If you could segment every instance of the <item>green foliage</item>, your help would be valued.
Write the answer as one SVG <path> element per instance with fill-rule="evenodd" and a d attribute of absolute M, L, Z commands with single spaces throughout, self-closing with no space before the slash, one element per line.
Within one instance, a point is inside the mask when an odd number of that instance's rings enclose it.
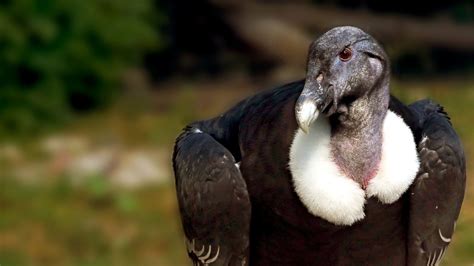
<path fill-rule="evenodd" d="M 26 0 L 0 0 L 0 134 L 29 134 L 48 125 L 63 121 L 72 115 L 74 110 L 88 110 L 108 103 L 117 92 L 117 84 L 121 73 L 125 68 L 138 63 L 144 53 L 153 49 L 159 49 L 163 42 L 157 30 L 163 21 L 162 17 L 153 10 L 153 0 L 104 0 L 88 1 L 76 0 L 64 1 L 46 0 L 42 1 Z"/>

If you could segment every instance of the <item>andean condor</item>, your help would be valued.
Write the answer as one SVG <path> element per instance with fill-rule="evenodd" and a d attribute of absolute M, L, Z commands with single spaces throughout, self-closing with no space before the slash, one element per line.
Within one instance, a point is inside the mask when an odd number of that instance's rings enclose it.
<path fill-rule="evenodd" d="M 337 27 L 327 32 L 310 45 L 306 79 L 264 92 L 244 100 L 219 117 L 189 124 L 177 139 L 173 159 L 178 200 L 189 256 L 196 265 L 438 265 L 450 243 L 463 199 L 465 186 L 465 160 L 462 145 L 442 107 L 426 99 L 406 106 L 389 94 L 390 67 L 388 57 L 380 45 L 368 34 L 355 27 Z"/>

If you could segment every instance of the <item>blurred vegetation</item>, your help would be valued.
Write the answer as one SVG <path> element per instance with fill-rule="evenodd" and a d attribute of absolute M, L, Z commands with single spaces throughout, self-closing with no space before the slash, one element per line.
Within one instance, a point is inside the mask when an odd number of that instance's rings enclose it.
<path fill-rule="evenodd" d="M 5 0 L 0 3 L 0 135 L 11 134 L 30 135 L 39 129 L 66 120 L 75 111 L 89 110 L 109 103 L 118 93 L 119 80 L 124 69 L 140 63 L 144 53 L 152 49 L 156 50 L 163 46 L 164 40 L 158 29 L 164 21 L 163 15 L 154 8 L 154 3 L 150 0 L 121 1 L 109 0 L 85 1 L 77 0 L 65 1 Z"/>
<path fill-rule="evenodd" d="M 124 70 L 136 67 L 146 70 L 154 81 L 181 75 L 193 78 L 223 74 L 229 71 L 244 71 L 256 76 L 266 75 L 278 66 L 278 62 L 263 56 L 244 40 L 226 20 L 223 11 L 206 0 L 182 1 L 139 0 L 135 1 L 113 0 L 82 1 L 78 0 L 65 1 L 1 0 L 0 5 L 0 137 L 30 136 L 56 125 L 61 125 L 76 113 L 102 107 L 114 101 L 120 93 Z M 436 76 L 440 73 L 455 73 L 474 70 L 474 53 L 426 46 L 410 42 L 385 44 L 392 61 L 395 75 L 411 78 L 426 75 Z M 421 8 L 404 0 L 395 5 L 387 5 L 378 1 L 310 0 L 306 2 L 356 10 L 366 10 L 387 14 L 391 13 L 408 14 L 418 17 L 435 17 L 440 14 L 464 23 L 474 21 L 474 10 L 471 2 L 466 0 L 448 3 L 437 1 Z"/>
<path fill-rule="evenodd" d="M 188 265 L 173 183 L 170 159 L 174 139 L 182 127 L 189 122 L 218 115 L 243 98 L 261 89 L 284 83 L 277 73 L 295 72 L 299 78 L 304 76 L 303 69 L 289 69 L 277 60 L 265 57 L 249 43 L 242 39 L 225 20 L 221 10 L 205 0 L 182 1 L 134 0 L 59 1 L 55 0 L 0 0 L 0 265 L 90 266 L 115 265 Z M 416 43 L 383 43 L 392 60 L 393 70 L 392 93 L 407 103 L 429 97 L 445 106 L 465 147 L 468 166 L 468 183 L 465 200 L 453 240 L 442 265 L 464 266 L 474 264 L 474 160 L 474 80 L 468 77 L 474 69 L 474 52 L 426 46 Z M 469 23 L 474 22 L 474 9 L 471 0 L 446 2 L 437 0 L 428 5 L 415 5 L 410 1 L 398 1 L 396 6 L 373 0 L 305 0 L 296 2 L 330 5 L 351 10 L 366 10 L 376 13 L 406 15 L 428 19 L 438 16 L 446 16 L 458 22 Z M 137 188 L 113 186 L 109 169 L 129 163 L 127 155 L 137 150 L 158 167 L 167 179 L 158 183 L 149 183 Z M 63 169 L 81 158 L 93 164 L 102 148 L 114 152 L 111 157 L 116 157 L 103 173 L 84 174 L 79 181 Z M 42 145 L 51 137 L 72 136 L 86 143 L 80 148 L 60 147 L 49 154 Z M 151 79 L 130 75 L 130 68 Z M 150 157 L 152 150 L 166 155 L 162 157 Z M 38 137 L 37 133 L 45 131 L 51 134 Z"/>

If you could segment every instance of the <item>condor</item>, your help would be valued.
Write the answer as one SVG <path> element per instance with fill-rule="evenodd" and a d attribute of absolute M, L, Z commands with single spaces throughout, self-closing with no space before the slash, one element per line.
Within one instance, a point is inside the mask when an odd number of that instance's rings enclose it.
<path fill-rule="evenodd" d="M 465 187 L 465 160 L 462 145 L 442 107 L 428 100 L 419 101 L 407 106 L 389 94 L 390 71 L 388 58 L 382 47 L 370 36 L 356 27 L 337 27 L 327 32 L 310 45 L 306 79 L 258 94 L 243 101 L 219 117 L 189 124 L 177 139 L 173 159 L 178 200 L 189 256 L 196 265 L 438 265 L 450 243 L 463 199 Z"/>

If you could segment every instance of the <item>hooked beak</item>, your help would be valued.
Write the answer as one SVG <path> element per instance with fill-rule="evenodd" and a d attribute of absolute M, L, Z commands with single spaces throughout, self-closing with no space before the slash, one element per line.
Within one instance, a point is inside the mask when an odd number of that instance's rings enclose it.
<path fill-rule="evenodd" d="M 308 133 L 311 125 L 319 116 L 319 111 L 317 107 L 317 102 L 310 97 L 306 96 L 302 94 L 298 99 L 295 108 L 296 120 L 299 127 L 303 132 Z"/>
<path fill-rule="evenodd" d="M 324 113 L 328 116 L 335 112 L 333 101 L 334 97 L 331 97 L 330 88 L 323 88 L 321 84 L 322 78 L 321 73 L 316 80 L 306 80 L 303 91 L 301 93 L 296 103 L 295 108 L 296 121 L 297 121 L 299 127 L 303 132 L 308 133 L 311 125 L 318 117 L 320 113 Z"/>

